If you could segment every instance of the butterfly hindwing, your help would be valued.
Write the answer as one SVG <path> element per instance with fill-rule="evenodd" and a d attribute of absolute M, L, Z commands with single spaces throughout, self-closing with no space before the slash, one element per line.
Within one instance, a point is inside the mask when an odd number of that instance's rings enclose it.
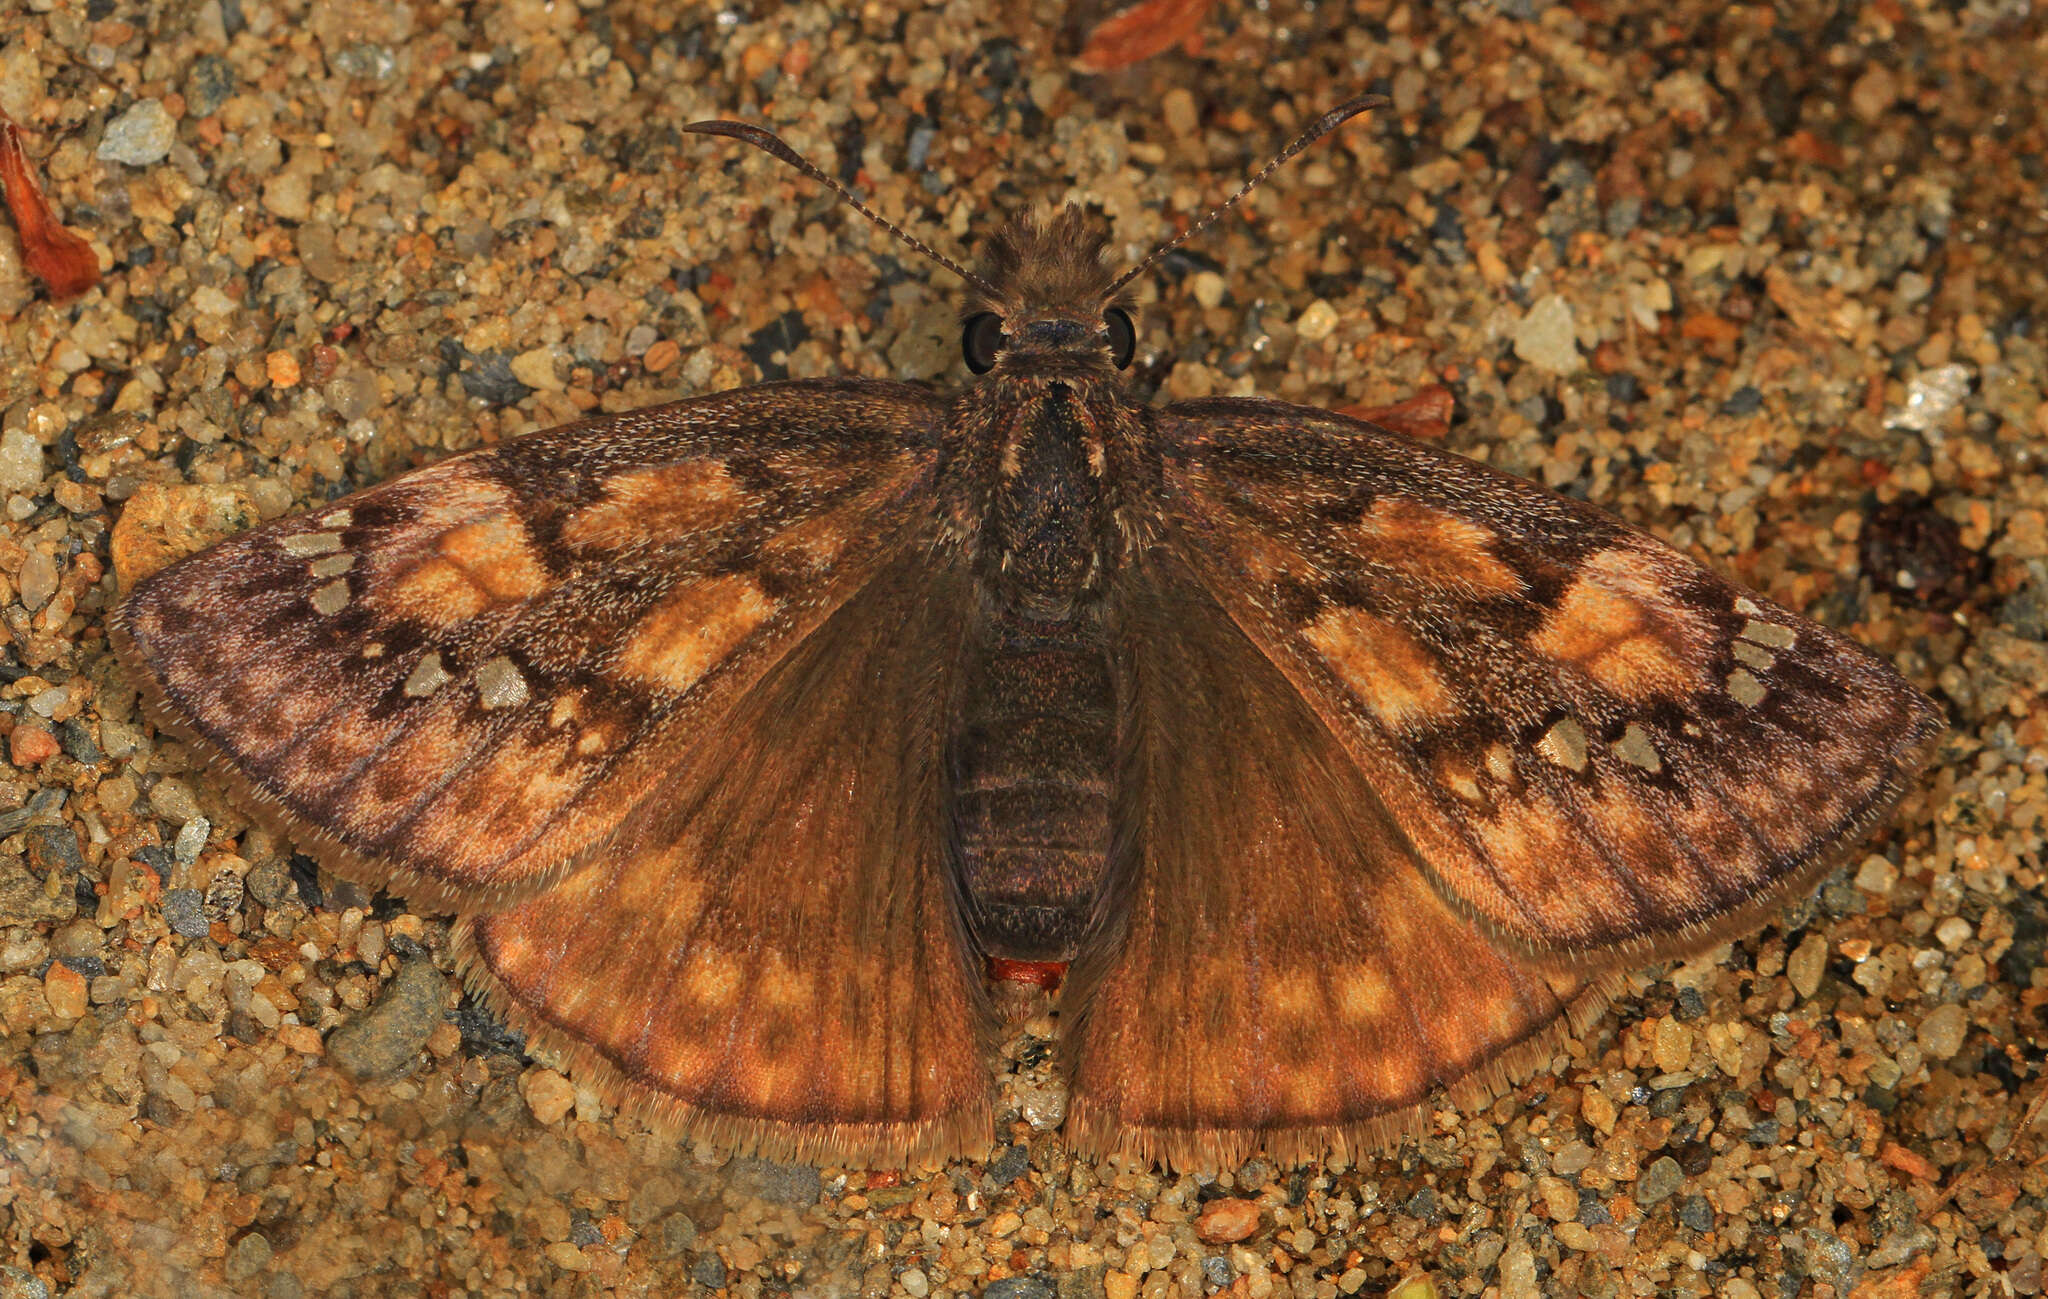
<path fill-rule="evenodd" d="M 1342 416 L 1277 403 L 1223 399 L 1174 406 L 1160 413 L 1174 540 L 1203 586 L 1308 701 L 1364 774 L 1397 831 L 1450 900 L 1525 949 L 1603 962 L 1700 947 L 1749 921 L 1827 866 L 1895 801 L 1942 729 L 1935 707 L 1866 649 L 1711 573 L 1603 512 L 1489 468 Z"/>
<path fill-rule="evenodd" d="M 944 864 L 940 788 L 944 730 L 967 590 L 950 552 L 911 547 L 792 650 L 736 704 L 677 755 L 662 794 L 627 818 L 607 850 L 537 898 L 463 922 L 469 969 L 492 1003 L 583 1066 L 582 1072 L 688 1130 L 783 1158 L 897 1163 L 986 1145 L 990 1132 L 988 1062 L 980 1047 L 988 1017 Z"/>
<path fill-rule="evenodd" d="M 530 894 L 613 833 L 665 776 L 681 748 L 874 573 L 928 489 L 943 408 L 925 391 L 905 385 L 848 381 L 768 385 L 557 428 L 464 455 L 226 541 L 144 579 L 114 616 L 116 638 L 159 715 L 190 736 L 252 796 L 356 876 L 398 885 L 419 902 L 483 905 Z"/>
<path fill-rule="evenodd" d="M 1601 978 L 1533 968 L 1444 901 L 1423 873 L 1368 782 L 1312 708 L 1172 555 L 1159 555 L 1125 579 L 1118 638 L 1127 691 L 1110 899 L 1085 942 L 1063 1003 L 1079 1018 L 1069 1037 L 1073 1073 L 1068 1132 L 1083 1150 L 1122 1150 L 1181 1169 L 1230 1167 L 1260 1148 L 1284 1160 L 1361 1153 L 1415 1128 L 1433 1094 L 1485 1095 L 1534 1062 L 1566 1024 L 1585 1023 L 1609 989 Z"/>

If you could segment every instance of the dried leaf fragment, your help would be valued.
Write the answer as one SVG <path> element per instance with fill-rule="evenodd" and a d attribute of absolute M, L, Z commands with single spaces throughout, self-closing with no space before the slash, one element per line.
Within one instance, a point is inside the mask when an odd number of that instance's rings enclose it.
<path fill-rule="evenodd" d="M 87 240 L 59 223 L 21 148 L 18 126 L 0 112 L 0 184 L 20 238 L 24 263 L 32 275 L 48 287 L 53 298 L 61 299 L 78 296 L 97 284 L 100 277 L 97 257 Z"/>

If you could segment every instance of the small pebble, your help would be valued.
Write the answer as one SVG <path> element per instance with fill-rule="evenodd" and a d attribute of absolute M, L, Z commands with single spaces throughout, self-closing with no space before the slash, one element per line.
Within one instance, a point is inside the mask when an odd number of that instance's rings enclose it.
<path fill-rule="evenodd" d="M 44 994 L 52 1014 L 61 1020 L 76 1020 L 84 1015 L 88 1007 L 88 986 L 85 978 L 67 965 L 60 962 L 53 962 L 44 977 Z"/>
<path fill-rule="evenodd" d="M 30 552 L 20 568 L 16 581 L 22 604 L 32 611 L 41 609 L 56 592 L 60 575 L 55 560 L 48 554 L 40 550 Z"/>
<path fill-rule="evenodd" d="M 19 768 L 33 768 L 60 752 L 60 745 L 53 732 L 41 726 L 24 723 L 17 725 L 9 737 L 9 753 L 12 763 Z"/>
<path fill-rule="evenodd" d="M 1635 1197 L 1640 1204 L 1651 1205 L 1663 1201 L 1684 1185 L 1684 1174 L 1676 1160 L 1667 1155 L 1654 1160 L 1638 1178 L 1635 1185 Z"/>
<path fill-rule="evenodd" d="M 1526 314 L 1513 334 L 1513 347 L 1517 356 L 1537 369 L 1556 376 L 1576 373 L 1584 363 L 1577 344 L 1573 313 L 1568 303 L 1559 294 L 1550 294 L 1537 301 Z"/>
<path fill-rule="evenodd" d="M 1313 343 L 1327 339 L 1335 331 L 1340 319 L 1338 312 L 1326 300 L 1317 299 L 1301 312 L 1295 323 L 1296 332 L 1301 341 Z"/>
<path fill-rule="evenodd" d="M 520 1078 L 520 1090 L 535 1121 L 544 1126 L 551 1126 L 560 1122 L 575 1105 L 575 1089 L 564 1076 L 552 1069 L 537 1066 L 526 1071 Z"/>
<path fill-rule="evenodd" d="M 176 124 L 161 102 L 154 99 L 146 99 L 135 104 L 108 123 L 95 155 L 100 159 L 139 167 L 154 165 L 167 156 L 176 138 Z"/>
<path fill-rule="evenodd" d="M 328 1057 L 339 1069 L 360 1079 L 394 1075 L 418 1059 L 434 1029 L 444 1020 L 448 981 L 428 959 L 402 961 L 396 975 L 385 987 L 369 1010 L 331 1033 L 325 1046 Z M 569 1093 L 562 1112 L 574 1103 L 574 1091 L 563 1082 Z"/>
<path fill-rule="evenodd" d="M 162 915 L 172 932 L 184 937 L 195 938 L 207 934 L 209 925 L 203 910 L 203 894 L 197 889 L 181 888 L 165 890 L 161 903 Z"/>
<path fill-rule="evenodd" d="M 1856 886 L 1867 893 L 1882 896 L 1890 893 L 1898 877 L 1897 868 L 1885 857 L 1874 854 L 1865 858 L 1859 867 L 1855 879 Z"/>
<path fill-rule="evenodd" d="M 173 844 L 173 854 L 176 860 L 184 864 L 194 863 L 204 849 L 211 832 L 211 825 L 206 817 L 194 815 L 180 827 Z"/>
<path fill-rule="evenodd" d="M 1811 998 L 1819 988 L 1826 966 L 1828 947 L 1826 940 L 1819 933 L 1808 933 L 1786 960 L 1786 974 L 1794 989 L 1803 998 Z"/>
<path fill-rule="evenodd" d="M 1961 1050 L 1968 1028 L 1968 1019 L 1962 1006 L 1953 1004 L 1946 1004 L 1936 1008 L 1921 1020 L 1917 1032 L 1918 1044 L 1928 1057 L 1938 1060 L 1950 1060 Z"/>
<path fill-rule="evenodd" d="M 182 825 L 200 815 L 198 804 L 189 786 L 176 778 L 167 778 L 157 782 L 150 792 L 150 804 L 153 810 L 175 824 Z"/>
<path fill-rule="evenodd" d="M 1228 1197 L 1211 1201 L 1195 1220 L 1196 1236 L 1207 1244 L 1241 1242 L 1258 1230 L 1261 1221 L 1257 1203 L 1240 1198 Z"/>
<path fill-rule="evenodd" d="M 43 478 L 43 450 L 35 438 L 22 429 L 12 428 L 0 434 L 0 493 L 9 494 L 26 493 L 39 486 Z"/>

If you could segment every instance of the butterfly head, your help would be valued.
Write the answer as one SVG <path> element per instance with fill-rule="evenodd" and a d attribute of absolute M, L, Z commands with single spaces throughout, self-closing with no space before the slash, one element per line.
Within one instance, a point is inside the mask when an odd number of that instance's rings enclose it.
<path fill-rule="evenodd" d="M 1046 221 L 1027 216 L 1014 220 L 994 238 L 984 256 L 982 274 L 974 280 L 963 324 L 962 346 L 967 365 L 977 373 L 1027 366 L 1034 372 L 1095 372 L 1104 375 L 1129 367 L 1135 353 L 1136 335 L 1128 298 L 1111 288 L 1111 275 L 1101 260 L 1108 236 L 1089 223 L 1080 209 L 1068 204 Z"/>
<path fill-rule="evenodd" d="M 841 200 L 912 250 L 960 276 L 972 290 L 963 330 L 963 353 L 975 373 L 995 371 L 1041 379 L 1109 378 L 1132 363 L 1137 339 L 1125 287 L 1173 250 L 1214 223 L 1287 161 L 1355 115 L 1390 103 L 1383 95 L 1356 96 L 1319 117 L 1235 193 L 1123 273 L 1113 276 L 1101 263 L 1107 238 L 1071 203 L 1048 220 L 1018 218 L 996 237 L 985 257 L 985 273 L 977 274 L 872 211 L 845 186 L 766 128 L 724 119 L 696 122 L 681 128 L 684 132 L 738 139 L 775 157 L 833 191 Z"/>

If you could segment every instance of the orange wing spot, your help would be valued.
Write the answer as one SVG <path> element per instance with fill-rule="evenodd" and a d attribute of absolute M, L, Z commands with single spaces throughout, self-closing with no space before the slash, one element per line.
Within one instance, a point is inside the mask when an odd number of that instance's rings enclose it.
<path fill-rule="evenodd" d="M 1503 1042 L 1513 1041 L 1529 1026 L 1529 1016 L 1509 971 L 1492 959 L 1462 970 L 1455 1012 L 1431 1018 L 1432 1044 L 1451 1067 L 1463 1066 L 1496 1051 Z"/>
<path fill-rule="evenodd" d="M 780 1010 L 801 1012 L 816 1005 L 817 993 L 814 976 L 792 965 L 779 953 L 772 951 L 766 954 L 763 967 L 757 976 L 757 996 L 762 1005 Z"/>
<path fill-rule="evenodd" d="M 615 663 L 621 672 L 680 693 L 688 690 L 774 612 L 780 603 L 769 598 L 758 584 L 743 574 L 687 581 L 666 601 L 651 611 L 631 632 Z"/>
<path fill-rule="evenodd" d="M 741 958 L 707 945 L 700 945 L 691 952 L 686 960 L 679 991 L 697 1009 L 720 1009 L 731 1005 L 739 996 L 744 980 Z"/>
<path fill-rule="evenodd" d="M 1476 770 L 1470 763 L 1456 756 L 1446 756 L 1439 761 L 1436 774 L 1440 784 L 1462 801 L 1477 806 L 1483 806 L 1486 801 L 1484 791 L 1478 782 Z"/>
<path fill-rule="evenodd" d="M 602 549 L 621 549 L 641 543 L 652 536 L 675 535 L 718 528 L 743 513 L 750 503 L 720 461 L 698 459 L 616 474 L 604 484 L 605 498 L 578 511 L 567 520 L 560 535 L 570 545 Z"/>
<path fill-rule="evenodd" d="M 1376 1021 L 1386 1014 L 1391 1005 L 1392 995 L 1386 979 L 1377 969 L 1362 964 L 1337 970 L 1332 976 L 1338 1013 L 1346 1023 L 1363 1024 Z"/>
<path fill-rule="evenodd" d="M 1676 918 L 1701 915 L 1718 909 L 1714 895 L 1697 876 L 1692 862 L 1667 837 L 1661 824 L 1636 800 L 1619 796 L 1589 802 L 1585 812 L 1603 838 L 1615 848 L 1617 856 L 1659 920 L 1668 924 Z"/>
<path fill-rule="evenodd" d="M 1293 1021 L 1307 1021 L 1321 1018 L 1325 1010 L 1322 992 L 1316 973 L 1309 970 L 1273 972 L 1268 978 L 1262 999 L 1269 1013 L 1277 1017 Z"/>
<path fill-rule="evenodd" d="M 498 602 L 527 599 L 545 587 L 550 577 L 534 553 L 524 526 L 508 512 L 451 530 L 442 539 L 438 548 L 448 561 L 466 572 L 474 582 Z"/>
<path fill-rule="evenodd" d="M 1449 710 L 1450 693 L 1437 668 L 1434 655 L 1397 625 L 1356 609 L 1331 608 L 1324 613 L 1302 633 L 1346 687 L 1390 729 L 1399 729 L 1412 723 L 1439 717 Z"/>
<path fill-rule="evenodd" d="M 1342 1113 L 1344 1103 L 1337 1084 L 1342 1074 L 1333 1069 L 1313 1067 L 1318 1049 L 1326 1049 L 1326 1043 L 1317 1038 L 1303 1034 L 1295 1039 L 1303 1058 L 1312 1066 L 1287 1070 L 1276 1080 L 1285 1098 L 1284 1114 L 1303 1120 L 1315 1120 Z"/>
<path fill-rule="evenodd" d="M 1699 687 L 1699 677 L 1684 649 L 1701 638 L 1692 616 L 1672 606 L 1661 593 L 1659 576 L 1637 554 L 1612 549 L 1593 556 L 1528 643 L 1534 652 L 1574 667 L 1622 697 L 1635 701 L 1692 693 Z"/>
<path fill-rule="evenodd" d="M 1257 533 L 1247 531 L 1232 536 L 1233 550 L 1248 580 L 1256 587 L 1267 587 L 1301 567 L 1301 561 L 1293 552 Z"/>
<path fill-rule="evenodd" d="M 1360 520 L 1337 534 L 1338 543 L 1359 560 L 1393 570 L 1404 584 L 1425 588 L 1444 588 L 1469 597 L 1523 592 L 1524 581 L 1492 552 L 1496 534 L 1482 525 L 1431 508 L 1415 501 L 1394 497 L 1380 497 Z"/>
<path fill-rule="evenodd" d="M 280 771 L 284 788 L 300 791 L 322 791 L 329 787 L 338 775 L 352 769 L 358 762 L 374 753 L 385 734 L 383 728 L 360 711 L 352 709 L 339 717 L 326 719 L 308 739 L 294 746 Z"/>
<path fill-rule="evenodd" d="M 417 618 L 437 626 L 448 626 L 471 619 L 493 607 L 529 599 L 546 589 L 551 580 L 517 519 L 507 512 L 454 528 L 441 537 L 435 555 L 382 588 L 379 600 L 396 615 Z M 375 583 L 365 589 L 380 590 Z"/>

